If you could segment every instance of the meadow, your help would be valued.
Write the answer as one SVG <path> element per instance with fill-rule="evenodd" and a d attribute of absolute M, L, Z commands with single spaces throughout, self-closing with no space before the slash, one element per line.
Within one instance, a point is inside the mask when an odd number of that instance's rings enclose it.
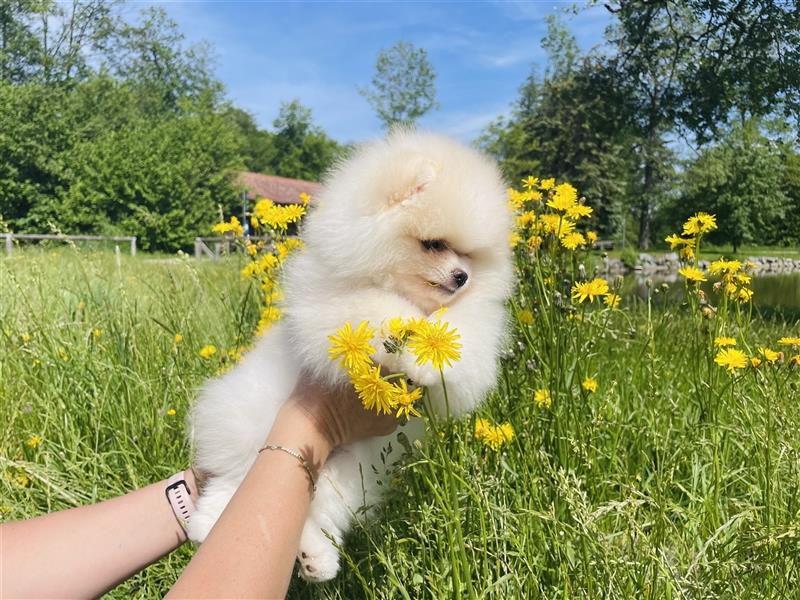
<path fill-rule="evenodd" d="M 513 321 L 498 385 L 478 414 L 461 421 L 428 423 L 439 433 L 413 452 L 395 474 L 375 523 L 359 525 L 344 544 L 345 564 L 336 580 L 318 587 L 295 580 L 289 598 L 790 598 L 799 586 L 800 428 L 798 348 L 777 341 L 800 335 L 799 323 L 758 316 L 757 297 L 747 304 L 698 295 L 690 278 L 686 294 L 662 301 L 620 300 L 582 271 L 580 254 L 559 250 L 559 230 L 539 242 L 533 224 L 543 213 L 521 220 L 522 244 L 517 250 L 520 283 L 509 308 Z M 0 422 L 0 517 L 10 521 L 105 499 L 170 475 L 191 461 L 183 421 L 199 384 L 236 360 L 263 317 L 263 299 L 240 271 L 252 260 L 245 254 L 218 261 L 123 256 L 70 247 L 22 250 L 0 261 Z M 108 598 L 157 598 L 167 591 L 193 553 L 187 545 L 112 591 Z M 747 364 L 718 364 L 723 336 L 735 337 Z M 475 432 L 507 421 L 515 433 L 491 441 Z M 672 292 L 654 285 L 652 297 Z"/>

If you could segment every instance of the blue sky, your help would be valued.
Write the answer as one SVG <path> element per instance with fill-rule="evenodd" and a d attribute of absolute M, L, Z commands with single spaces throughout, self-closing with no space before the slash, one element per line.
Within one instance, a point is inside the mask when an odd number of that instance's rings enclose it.
<path fill-rule="evenodd" d="M 182 1 L 158 2 L 178 24 L 190 44 L 206 40 L 214 47 L 216 74 L 225 85 L 229 98 L 238 106 L 253 114 L 261 127 L 270 127 L 282 102 L 296 98 L 312 109 L 315 122 L 340 142 L 358 141 L 381 134 L 381 125 L 366 100 L 358 94 L 358 87 L 369 85 L 378 51 L 404 39 L 426 49 L 437 74 L 437 97 L 440 107 L 422 118 L 420 125 L 471 142 L 490 121 L 509 110 L 519 88 L 533 67 L 542 71 L 547 61 L 539 43 L 546 29 L 545 14 L 571 7 L 573 2 L 319 2 L 211 1 Z M 595 6 L 566 21 L 583 50 L 600 43 L 610 17 L 602 6 Z M 126 9 L 135 13 L 145 2 L 133 2 Z"/>

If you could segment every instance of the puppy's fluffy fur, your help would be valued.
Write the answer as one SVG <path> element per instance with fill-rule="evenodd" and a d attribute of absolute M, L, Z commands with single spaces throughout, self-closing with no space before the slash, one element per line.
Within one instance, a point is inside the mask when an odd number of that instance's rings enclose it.
<path fill-rule="evenodd" d="M 367 320 L 375 327 L 396 315 L 404 318 L 426 316 L 443 305 L 450 307 L 443 318 L 460 332 L 462 358 L 445 372 L 450 413 L 457 416 L 475 408 L 495 382 L 498 354 L 505 330 L 505 300 L 511 287 L 512 267 L 508 238 L 510 223 L 503 184 L 495 164 L 475 151 L 438 135 L 398 130 L 385 139 L 365 145 L 330 175 L 302 232 L 306 247 L 287 262 L 284 279 L 285 319 L 264 336 L 237 367 L 207 385 L 190 416 L 197 467 L 210 475 L 188 529 L 193 540 L 202 542 L 248 470 L 278 410 L 292 390 L 302 370 L 333 386 L 346 380 L 346 374 L 328 357 L 329 336 L 345 323 Z M 398 458 L 397 433 L 336 450 L 323 468 L 300 545 L 301 574 L 308 580 L 322 581 L 335 577 L 339 567 L 338 552 L 322 529 L 340 543 L 361 504 L 373 505 L 379 496 L 378 478 L 384 477 L 381 454 L 391 440 L 395 452 L 384 459 L 388 465 Z M 417 366 L 411 353 L 389 354 L 376 342 L 376 360 L 393 372 L 403 371 L 415 382 L 429 387 L 435 410 L 445 413 L 439 373 L 428 366 Z M 412 440 L 421 434 L 422 427 L 413 421 L 402 429 Z"/>

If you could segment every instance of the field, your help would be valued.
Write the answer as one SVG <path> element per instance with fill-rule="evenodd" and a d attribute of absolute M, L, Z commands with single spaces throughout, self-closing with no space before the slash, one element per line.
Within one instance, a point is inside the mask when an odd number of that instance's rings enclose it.
<path fill-rule="evenodd" d="M 522 270 L 523 283 L 511 309 L 516 318 L 498 386 L 478 416 L 513 425 L 515 437 L 495 451 L 474 438 L 475 418 L 447 424 L 397 472 L 377 522 L 358 527 L 345 545 L 346 563 L 336 581 L 315 587 L 296 579 L 289 593 L 291 598 L 793 598 L 800 584 L 798 559 L 800 495 L 800 370 L 790 364 L 791 348 L 777 361 L 729 372 L 714 362 L 713 337 L 721 325 L 691 303 L 622 302 L 618 310 L 577 302 L 572 310 L 539 310 L 531 304 L 531 279 L 542 275 Z M 67 248 L 59 250 L 21 252 L 0 261 L 0 421 L 0 510 L 3 520 L 14 520 L 108 498 L 172 474 L 191 460 L 184 433 L 184 418 L 197 386 L 231 361 L 240 336 L 249 337 L 259 318 L 259 301 L 234 258 L 223 261 L 134 258 Z M 164 595 L 193 552 L 186 546 L 111 592 L 110 598 L 155 598 Z M 736 334 L 752 355 L 760 345 L 775 348 L 779 336 L 800 336 L 799 324 L 742 315 Z M 209 359 L 200 358 L 198 350 L 209 343 L 219 350 Z M 549 401 L 535 391 L 548 390 Z"/>

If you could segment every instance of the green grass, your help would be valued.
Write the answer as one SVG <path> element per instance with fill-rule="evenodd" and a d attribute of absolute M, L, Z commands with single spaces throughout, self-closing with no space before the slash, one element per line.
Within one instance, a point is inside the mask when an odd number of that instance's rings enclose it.
<path fill-rule="evenodd" d="M 704 345 L 712 322 L 696 319 L 677 301 L 657 310 L 640 303 L 615 312 L 582 309 L 555 321 L 542 312 L 532 327 L 518 327 L 511 337 L 499 384 L 479 415 L 514 424 L 516 439 L 493 453 L 472 436 L 473 420 L 439 425 L 441 430 L 397 472 L 375 524 L 357 527 L 346 542 L 344 570 L 335 581 L 317 587 L 294 581 L 291 598 L 705 598 L 792 597 L 800 584 L 798 571 L 800 460 L 800 372 L 786 363 L 733 377 L 712 363 Z M 111 497 L 169 475 L 190 461 L 182 423 L 196 388 L 222 366 L 222 354 L 258 321 L 258 306 L 238 272 L 236 259 L 220 262 L 185 259 L 157 261 L 66 249 L 50 252 L 25 251 L 0 261 L 0 416 L 0 508 L 4 520 L 19 519 Z M 112 591 L 110 597 L 160 598 L 170 587 L 193 552 L 187 546 Z M 800 335 L 798 324 L 756 319 L 742 337 L 771 346 L 780 335 Z M 554 391 L 552 408 L 538 408 L 531 398 L 538 387 Z M 580 380 L 594 374 L 601 385 L 595 395 L 581 391 Z M 201 359 L 196 352 L 207 343 L 221 349 L 212 360 Z M 25 444 L 34 433 L 44 440 L 35 450 Z M 185 336 L 176 347 L 174 333 Z"/>

